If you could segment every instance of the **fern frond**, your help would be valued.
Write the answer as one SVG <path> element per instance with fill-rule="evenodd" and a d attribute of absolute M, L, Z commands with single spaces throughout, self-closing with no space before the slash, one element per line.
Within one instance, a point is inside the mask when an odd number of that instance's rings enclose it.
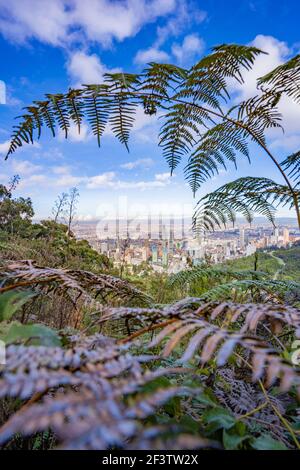
<path fill-rule="evenodd" d="M 284 93 L 293 98 L 296 102 L 300 102 L 300 55 L 297 55 L 282 65 L 279 66 L 258 80 L 258 84 L 262 86 L 266 86 L 274 92 L 282 94 Z"/>
<path fill-rule="evenodd" d="M 299 185 L 300 181 L 300 151 L 298 151 L 290 155 L 282 162 L 281 163 L 282 168 L 286 171 L 290 171 L 288 173 L 290 177 L 295 179 L 296 184 Z"/>
<path fill-rule="evenodd" d="M 84 104 L 81 98 L 82 94 L 82 90 L 70 89 L 68 93 L 66 95 L 66 107 L 68 111 L 70 118 L 75 124 L 77 126 L 78 132 L 80 135 L 81 126 L 83 119 L 83 106 Z"/>
<path fill-rule="evenodd" d="M 105 82 L 108 83 L 111 96 L 109 102 L 109 122 L 113 132 L 120 142 L 125 145 L 126 148 L 129 152 L 128 144 L 130 131 L 133 126 L 135 119 L 137 104 L 132 98 L 130 92 L 135 90 L 135 87 L 138 83 L 137 75 L 131 74 L 118 73 L 116 74 L 105 74 Z"/>
<path fill-rule="evenodd" d="M 22 116 L 22 120 L 20 124 L 13 126 L 14 130 L 12 134 L 10 144 L 6 155 L 5 160 L 13 153 L 15 152 L 17 148 L 22 146 L 24 142 L 25 144 L 33 143 L 33 137 L 34 123 L 33 119 L 31 115 L 26 114 Z"/>
<path fill-rule="evenodd" d="M 142 424 L 144 419 L 152 415 L 173 397 L 193 396 L 200 391 L 183 386 L 158 388 L 150 393 L 143 392 L 143 386 L 161 377 L 167 377 L 176 374 L 185 373 L 186 369 L 179 368 L 159 369 L 155 371 L 143 370 L 141 364 L 153 360 L 157 356 L 134 356 L 127 352 L 127 347 L 118 346 L 110 339 L 98 334 L 89 339 L 92 350 L 79 345 L 71 349 L 36 347 L 8 346 L 7 351 L 7 364 L 1 375 L 0 384 L 1 397 L 17 397 L 24 400 L 31 396 L 31 402 L 8 420 L 0 430 L 0 444 L 7 442 L 16 432 L 28 437 L 39 431 L 51 429 L 60 444 L 60 448 L 69 449 L 106 449 L 115 446 L 126 448 L 133 442 L 138 446 L 143 447 L 151 435 L 164 441 L 162 430 L 153 428 L 149 425 Z M 196 445 L 210 447 L 210 440 L 199 438 Z M 45 395 L 39 403 L 35 403 Z"/>
<path fill-rule="evenodd" d="M 263 51 L 255 47 L 233 44 L 221 44 L 213 48 L 213 53 L 202 59 L 199 63 L 200 67 L 205 66 L 215 71 L 213 72 L 219 72 L 219 76 L 227 78 L 229 77 L 233 78 L 243 84 L 243 79 L 241 69 L 250 70 L 254 63 L 256 57 L 261 54 L 265 54 Z"/>
<path fill-rule="evenodd" d="M 46 125 L 51 131 L 53 137 L 55 137 L 55 126 L 56 128 L 55 116 L 52 109 L 51 110 L 50 102 L 48 101 L 34 101 L 33 103 L 38 107 L 41 118 Z"/>
<path fill-rule="evenodd" d="M 253 213 L 258 213 L 264 216 L 275 226 L 275 213 L 277 205 L 288 206 L 293 207 L 293 195 L 288 187 L 283 185 L 278 184 L 268 178 L 252 177 L 243 177 L 222 186 L 215 191 L 204 196 L 197 204 L 193 220 L 195 230 L 214 230 L 215 227 L 226 227 L 228 222 L 234 224 L 237 212 L 241 213 L 250 224 L 253 218 Z"/>
<path fill-rule="evenodd" d="M 66 103 L 65 95 L 60 93 L 58 94 L 46 94 L 46 96 L 52 109 L 52 114 L 56 116 L 56 121 L 58 125 L 63 132 L 66 139 L 68 136 L 68 132 L 70 125 L 70 118 L 68 110 Z"/>
<path fill-rule="evenodd" d="M 85 91 L 84 110 L 86 114 L 88 123 L 89 123 L 93 133 L 97 138 L 98 145 L 100 148 L 100 143 L 101 137 L 105 130 L 106 125 L 108 121 L 109 113 L 109 101 L 106 96 L 108 93 L 109 88 L 108 85 L 85 85 Z"/>
<path fill-rule="evenodd" d="M 217 280 L 229 278 L 240 280 L 250 278 L 254 276 L 258 278 L 263 278 L 267 276 L 267 273 L 251 270 L 234 270 L 224 267 L 217 267 L 211 266 L 207 267 L 199 266 L 195 266 L 195 267 L 185 270 L 179 272 L 175 274 L 170 276 L 168 282 L 172 287 L 177 286 L 183 286 L 189 283 L 206 280 Z"/>
<path fill-rule="evenodd" d="M 148 68 L 146 68 L 141 76 L 141 82 L 138 90 L 143 93 L 150 94 L 150 97 L 155 100 L 158 99 L 160 104 L 160 97 L 168 98 L 169 90 L 176 90 L 185 80 L 187 76 L 187 71 L 183 68 L 170 64 L 166 64 L 150 63 Z"/>
<path fill-rule="evenodd" d="M 249 70 L 253 64 L 256 56 L 263 52 L 258 49 L 246 46 L 233 45 L 226 45 L 224 44 L 213 48 L 213 52 L 199 61 L 198 63 L 194 65 L 188 73 L 186 80 L 183 87 L 175 97 L 182 98 L 190 98 L 194 103 L 206 105 L 221 112 L 220 99 L 226 101 L 229 97 L 227 79 L 230 78 L 243 83 L 242 70 Z"/>
<path fill-rule="evenodd" d="M 173 351 L 178 344 L 191 335 L 192 335 L 182 356 L 179 361 L 184 363 L 190 360 L 200 351 L 200 361 L 203 365 L 213 358 L 216 358 L 216 363 L 218 367 L 224 366 L 233 354 L 236 347 L 239 346 L 250 353 L 253 373 L 252 378 L 253 382 L 265 378 L 268 386 L 272 385 L 276 379 L 280 379 L 280 387 L 282 391 L 286 391 L 295 385 L 300 394 L 300 371 L 294 369 L 289 362 L 282 359 L 275 349 L 259 338 L 242 333 L 234 332 L 224 328 L 219 327 L 199 318 L 189 317 L 175 322 L 163 328 L 155 338 L 149 345 L 149 347 L 156 347 L 168 338 L 162 353 L 162 357 L 168 357 Z"/>
<path fill-rule="evenodd" d="M 200 360 L 203 364 L 216 357 L 217 366 L 221 367 L 229 360 L 237 346 L 247 351 L 252 356 L 253 382 L 266 377 L 266 383 L 269 387 L 278 379 L 281 383 L 281 389 L 286 391 L 295 385 L 300 393 L 300 371 L 287 361 L 283 360 L 279 352 L 270 345 L 263 339 L 257 336 L 252 336 L 246 333 L 255 331 L 260 323 L 279 321 L 295 330 L 296 337 L 300 335 L 300 311 L 292 307 L 282 305 L 218 303 L 214 302 L 205 303 L 202 299 L 188 298 L 159 310 L 155 312 L 151 309 L 120 309 L 120 317 L 134 320 L 135 314 L 147 325 L 127 339 L 130 341 L 150 331 L 161 330 L 148 347 L 156 347 L 166 340 L 162 355 L 167 358 L 179 344 L 183 345 L 188 341 L 180 361 L 185 362 L 200 354 Z M 107 313 L 98 322 L 112 321 L 118 319 L 118 309 L 107 309 Z M 126 338 L 120 342 L 127 342 Z"/>
<path fill-rule="evenodd" d="M 281 304 L 263 303 L 265 304 L 223 302 L 213 301 L 205 302 L 203 298 L 188 297 L 170 305 L 160 308 L 141 308 L 129 307 L 105 308 L 101 316 L 98 320 L 98 324 L 125 319 L 135 322 L 150 326 L 159 324 L 166 321 L 171 320 L 183 319 L 187 317 L 193 316 L 204 319 L 214 324 L 220 321 L 232 324 L 232 328 L 238 327 L 238 331 L 247 332 L 245 331 L 255 332 L 258 326 L 265 321 L 280 320 L 281 323 L 290 327 L 295 330 L 296 337 L 300 337 L 300 313 L 299 309 L 286 305 Z"/>
<path fill-rule="evenodd" d="M 39 111 L 39 108 L 35 106 L 30 106 L 23 108 L 29 113 L 28 116 L 31 116 L 34 124 L 34 129 L 37 129 L 38 131 L 38 139 L 40 138 L 42 126 L 43 124 L 43 119 Z"/>
<path fill-rule="evenodd" d="M 75 291 L 80 295 L 88 299 L 92 293 L 93 297 L 102 299 L 103 301 L 110 296 L 122 299 L 135 300 L 133 299 L 149 302 L 149 297 L 127 282 L 116 277 L 105 274 L 97 275 L 91 272 L 80 270 L 72 270 L 37 266 L 30 262 L 23 261 L 21 262 L 12 262 L 8 263 L 1 269 L 0 274 L 2 281 L 2 285 L 0 288 L 0 293 L 15 289 L 32 287 L 36 288 L 40 291 L 43 290 L 47 292 L 53 290 L 59 293 L 63 293 L 67 291 Z"/>
<path fill-rule="evenodd" d="M 208 301 L 211 300 L 222 300 L 231 299 L 238 292 L 247 292 L 251 291 L 251 296 L 253 296 L 253 288 L 257 293 L 264 292 L 269 295 L 274 299 L 283 300 L 288 292 L 299 291 L 300 287 L 300 283 L 293 281 L 265 280 L 267 279 L 256 280 L 254 279 L 243 279 L 228 283 L 222 284 L 209 290 L 203 294 L 203 298 Z"/>
<path fill-rule="evenodd" d="M 280 98 L 280 94 L 278 93 L 265 92 L 261 95 L 253 97 L 241 103 L 236 107 L 232 108 L 231 112 L 237 108 L 238 112 L 237 117 L 238 121 L 242 121 L 247 128 L 251 130 L 254 135 L 261 136 L 263 135 L 264 131 L 270 128 L 279 128 L 284 129 L 280 123 L 282 117 L 277 108 L 276 107 Z M 266 139 L 258 137 L 263 141 Z"/>
<path fill-rule="evenodd" d="M 169 165 L 172 174 L 174 170 L 183 157 L 185 155 L 190 152 L 191 149 L 196 142 L 197 136 L 199 137 L 199 128 L 207 117 L 205 113 L 193 108 L 186 104 L 174 104 L 165 117 L 165 121 L 161 128 L 159 145 L 163 148 L 163 153 Z"/>

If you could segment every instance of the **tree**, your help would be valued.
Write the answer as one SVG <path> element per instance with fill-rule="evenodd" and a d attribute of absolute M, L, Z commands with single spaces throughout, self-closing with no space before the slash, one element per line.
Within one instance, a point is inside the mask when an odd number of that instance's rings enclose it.
<path fill-rule="evenodd" d="M 26 111 L 13 133 L 7 157 L 25 142 L 32 142 L 36 131 L 39 137 L 43 124 L 51 129 L 53 136 L 58 125 L 67 138 L 70 126 L 74 122 L 79 130 L 83 119 L 87 120 L 99 144 L 107 124 L 119 140 L 128 149 L 130 131 L 134 123 L 137 109 L 142 107 L 147 114 L 163 113 L 160 135 L 160 145 L 172 172 L 184 157 L 189 157 L 184 171 L 194 194 L 204 182 L 219 172 L 220 166 L 226 169 L 229 162 L 237 166 L 238 159 L 243 156 L 250 161 L 249 142 L 255 143 L 261 153 L 274 164 L 283 179 L 282 184 L 263 178 L 249 178 L 239 179 L 201 201 L 195 216 L 195 225 L 208 230 L 235 221 L 235 211 L 244 213 L 250 222 L 253 212 L 264 213 L 274 225 L 275 206 L 282 203 L 294 207 L 300 228 L 299 181 L 300 150 L 279 162 L 266 143 L 266 131 L 271 128 L 282 128 L 278 104 L 285 93 L 299 103 L 300 75 L 300 54 L 258 81 L 259 92 L 257 96 L 237 104 L 231 99 L 228 83 L 234 81 L 243 83 L 243 72 L 251 69 L 257 56 L 265 53 L 254 47 L 224 44 L 214 48 L 212 52 L 189 69 L 185 69 L 169 64 L 151 63 L 145 71 L 139 75 L 123 73 L 106 74 L 103 83 L 98 85 L 85 85 L 82 89 L 70 90 L 64 94 L 47 94 L 45 101 L 35 101 Z M 264 191 L 256 191 L 260 186 L 264 187 Z M 242 196 L 236 197 L 242 187 Z"/>
<path fill-rule="evenodd" d="M 31 220 L 34 215 L 34 211 L 32 206 L 32 202 L 30 198 L 25 198 L 21 197 L 17 198 L 12 198 L 12 193 L 16 186 L 19 180 L 19 176 L 14 176 L 7 186 L 0 184 L 0 229 L 11 234 L 17 233 L 18 234 L 22 234 L 28 227 L 31 223 Z"/>
<path fill-rule="evenodd" d="M 53 218 L 54 222 L 57 222 L 58 220 L 62 215 L 65 209 L 66 203 L 67 205 L 68 194 L 63 192 L 61 195 L 59 195 L 54 203 L 54 205 L 52 209 Z"/>
<path fill-rule="evenodd" d="M 79 198 L 79 193 L 78 189 L 75 187 L 70 189 L 69 193 L 66 198 L 67 208 L 66 207 L 67 228 L 67 234 L 69 235 L 71 232 L 71 227 L 74 220 L 75 214 L 76 216 L 76 211 Z"/>
<path fill-rule="evenodd" d="M 11 179 L 8 184 L 8 192 L 11 194 L 16 188 L 19 183 L 20 179 L 20 176 L 18 175 L 14 175 Z"/>

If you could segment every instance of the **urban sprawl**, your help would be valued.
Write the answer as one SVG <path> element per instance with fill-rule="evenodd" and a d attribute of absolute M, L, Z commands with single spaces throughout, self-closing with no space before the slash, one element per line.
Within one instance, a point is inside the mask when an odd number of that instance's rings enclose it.
<path fill-rule="evenodd" d="M 144 220 L 127 219 L 102 222 L 78 223 L 74 231 L 77 238 L 88 240 L 92 247 L 110 258 L 116 267 L 122 264 L 127 266 L 128 270 L 134 270 L 137 266 L 147 265 L 158 272 L 176 273 L 189 266 L 206 262 L 215 263 L 221 263 L 228 260 L 251 255 L 259 249 L 267 249 L 279 247 L 286 247 L 300 239 L 300 233 L 293 222 L 280 223 L 275 227 L 268 223 L 256 223 L 251 226 L 240 223 L 235 228 L 217 231 L 203 235 L 193 233 L 190 220 L 158 217 L 153 219 L 149 218 Z"/>

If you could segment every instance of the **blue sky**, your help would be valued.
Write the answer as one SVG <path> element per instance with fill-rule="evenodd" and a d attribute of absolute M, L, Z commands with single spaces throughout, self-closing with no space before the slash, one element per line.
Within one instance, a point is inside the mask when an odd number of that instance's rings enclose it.
<path fill-rule="evenodd" d="M 22 177 L 17 193 L 32 197 L 37 218 L 47 218 L 57 195 L 75 185 L 80 190 L 79 218 L 89 220 L 99 216 L 106 206 L 126 197 L 129 205 L 139 205 L 142 211 L 163 205 L 163 211 L 180 212 L 182 204 L 187 212 L 194 204 L 191 192 L 183 177 L 183 164 L 177 169 L 173 178 L 169 178 L 169 169 L 157 144 L 158 123 L 155 117 L 150 118 L 140 112 L 131 137 L 129 154 L 107 131 L 100 151 L 86 126 L 80 136 L 73 130 L 70 140 L 66 141 L 60 135 L 54 140 L 46 131 L 39 142 L 18 151 L 5 162 L 4 157 L 15 116 L 19 115 L 21 108 L 36 99 L 41 99 L 44 93 L 65 91 L 70 86 L 101 81 L 104 72 L 119 70 L 134 72 L 141 71 L 148 61 L 172 62 L 187 67 L 199 59 L 215 45 L 226 42 L 253 44 L 270 54 L 258 59 L 253 71 L 245 76 L 245 85 L 233 87 L 236 98 L 251 97 L 255 92 L 255 79 L 278 65 L 300 51 L 299 23 L 300 5 L 299 1 L 259 0 L 197 0 L 127 0 L 121 1 L 99 0 L 9 0 L 0 0 L 0 55 L 2 63 L 0 78 L 6 85 L 7 95 L 6 104 L 0 104 L 0 180 L 5 183 L 14 173 Z M 281 105 L 286 133 L 271 132 L 268 143 L 279 160 L 300 147 L 300 107 L 285 99 Z M 240 176 L 255 175 L 271 177 L 281 182 L 277 172 L 257 149 L 253 149 L 251 166 L 241 157 L 238 172 L 231 168 L 203 186 L 198 193 L 198 197 L 228 181 Z M 281 210 L 280 215 L 288 215 L 288 210 Z"/>

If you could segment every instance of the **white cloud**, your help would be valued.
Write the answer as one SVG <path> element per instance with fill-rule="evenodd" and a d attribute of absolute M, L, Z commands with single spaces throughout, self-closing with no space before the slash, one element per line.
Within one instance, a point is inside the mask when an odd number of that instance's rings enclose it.
<path fill-rule="evenodd" d="M 115 190 L 126 189 L 135 189 L 142 190 L 165 187 L 167 185 L 171 182 L 170 173 L 156 174 L 153 180 L 147 181 L 126 181 L 118 179 L 115 172 L 104 172 L 104 173 L 88 177 L 86 176 L 80 177 L 69 175 L 64 175 L 55 182 L 55 186 L 68 186 L 81 185 L 90 190 L 110 188 Z"/>
<path fill-rule="evenodd" d="M 102 174 L 86 178 L 86 188 L 88 189 L 111 188 L 116 190 L 123 189 L 135 189 L 142 190 L 165 187 L 166 185 L 170 184 L 170 173 L 156 174 L 153 180 L 147 181 L 125 181 L 118 179 L 116 173 L 112 172 L 107 172 Z"/>
<path fill-rule="evenodd" d="M 95 54 L 89 54 L 84 51 L 78 51 L 69 55 L 69 60 L 67 64 L 67 70 L 70 77 L 73 83 L 73 87 L 79 87 L 83 84 L 93 84 L 102 83 L 104 74 L 109 72 L 112 73 L 120 72 L 121 69 L 119 68 L 108 69 L 101 61 L 99 57 Z"/>
<path fill-rule="evenodd" d="M 108 187 L 112 186 L 114 184 L 115 176 L 116 176 L 114 172 L 105 172 L 105 173 L 94 176 L 87 178 L 87 182 L 86 187 L 89 189 Z"/>
<path fill-rule="evenodd" d="M 97 220 L 94 215 L 88 214 L 78 214 L 80 215 L 76 216 L 76 220 L 79 222 L 86 222 L 93 221 Z"/>
<path fill-rule="evenodd" d="M 6 85 L 4 81 L 0 80 L 0 104 L 6 104 Z"/>
<path fill-rule="evenodd" d="M 93 84 L 101 82 L 106 71 L 105 66 L 101 62 L 98 56 L 94 54 L 89 55 L 82 51 L 78 51 L 71 55 L 68 63 L 67 68 L 68 72 L 72 79 L 81 84 Z"/>
<path fill-rule="evenodd" d="M 193 2 L 182 1 L 178 3 L 176 10 L 176 14 L 170 17 L 166 23 L 166 24 L 157 27 L 157 37 L 154 46 L 159 47 L 172 37 L 175 37 L 181 34 L 186 28 L 191 26 L 192 23 L 201 24 L 206 18 L 208 14 L 204 11 L 199 9 Z"/>
<path fill-rule="evenodd" d="M 48 180 L 49 185 L 64 187 L 68 187 L 75 186 L 79 185 L 86 181 L 86 177 L 74 176 L 70 174 L 64 174 L 58 178 L 54 180 Z"/>
<path fill-rule="evenodd" d="M 46 186 L 44 185 L 47 184 L 47 179 L 46 175 L 42 174 L 34 174 L 27 177 L 21 178 L 20 182 L 18 186 L 18 189 L 22 189 L 26 187 L 34 186 L 35 187 L 38 185 Z"/>
<path fill-rule="evenodd" d="M 121 2 L 106 0 L 90 0 L 86 2 L 79 0 L 53 0 L 49 2 L 37 0 L 22 0 L 22 6 L 19 0 L 0 0 L 1 13 L 0 18 L 0 30 L 5 37 L 15 42 L 21 43 L 33 39 L 56 46 L 68 46 L 73 43 L 89 41 L 95 41 L 104 46 L 110 46 L 113 40 L 121 41 L 136 34 L 144 24 L 151 22 L 176 10 L 177 0 L 125 0 Z"/>
<path fill-rule="evenodd" d="M 134 59 L 137 64 L 145 64 L 152 61 L 157 62 L 169 62 L 172 55 L 161 49 L 161 48 L 166 41 L 170 40 L 170 38 L 180 36 L 186 28 L 190 28 L 193 23 L 200 24 L 205 20 L 207 15 L 205 11 L 199 9 L 195 3 L 182 0 L 176 3 L 176 11 L 170 16 L 166 23 L 157 27 L 156 38 L 152 45 L 149 48 L 138 51 Z M 190 48 L 194 47 L 191 44 Z"/>
<path fill-rule="evenodd" d="M 34 164 L 29 161 L 25 160 L 21 161 L 16 160 L 12 160 L 11 166 L 12 166 L 13 171 L 17 173 L 21 176 L 25 175 L 29 175 L 41 170 L 41 166 L 37 165 Z"/>
<path fill-rule="evenodd" d="M 6 140 L 5 142 L 1 143 L 0 144 L 0 154 L 6 154 L 9 148 L 10 142 L 10 140 Z"/>
<path fill-rule="evenodd" d="M 155 179 L 158 181 L 165 182 L 169 182 L 171 178 L 170 172 L 164 172 L 166 173 L 157 174 L 155 175 Z M 173 176 L 175 176 L 174 174 Z"/>
<path fill-rule="evenodd" d="M 194 60 L 200 57 L 203 53 L 205 48 L 205 44 L 203 39 L 197 34 L 190 34 L 185 36 L 181 44 L 177 43 L 173 43 L 171 50 L 172 55 L 178 64 L 182 66 L 187 66 L 191 64 Z M 171 58 L 171 55 L 164 51 L 158 48 L 156 44 L 160 43 L 160 40 L 155 42 L 153 46 L 147 49 L 139 50 L 136 55 L 134 61 L 138 64 L 145 64 L 151 62 L 170 62 Z"/>
<path fill-rule="evenodd" d="M 60 161 L 64 159 L 64 155 L 60 148 L 56 147 L 54 147 L 47 150 L 45 150 L 41 152 L 37 155 L 41 160 L 46 161 L 44 160 L 51 161 Z"/>
<path fill-rule="evenodd" d="M 163 62 L 167 62 L 170 60 L 170 56 L 164 51 L 158 49 L 154 47 L 150 47 L 150 48 L 143 50 L 139 50 L 136 55 L 134 59 L 134 62 L 138 64 L 146 64 L 152 62 L 156 62 L 158 63 Z"/>
<path fill-rule="evenodd" d="M 11 0 L 8 4 L 5 0 L 1 0 L 0 4 L 2 12 L 0 19 L 0 30 L 4 36 L 16 42 L 23 42 L 31 38 L 35 38 L 41 41 L 56 45 L 60 44 L 66 40 L 66 36 L 69 25 L 69 19 L 70 15 L 65 11 L 64 1 L 54 0 L 50 2 L 43 2 L 32 0 L 23 0 L 21 6 L 19 0 Z"/>
<path fill-rule="evenodd" d="M 54 174 L 63 175 L 70 173 L 71 167 L 67 165 L 58 165 L 60 166 L 56 166 L 52 167 L 52 171 Z"/>
<path fill-rule="evenodd" d="M 129 181 L 131 182 L 123 181 L 117 181 L 114 185 L 115 189 L 136 189 L 144 191 L 145 190 L 149 190 L 157 188 L 162 188 L 169 184 L 170 184 L 170 179 L 163 181 L 159 180 L 155 178 L 154 180 L 146 181 Z"/>
<path fill-rule="evenodd" d="M 196 34 L 190 34 L 186 36 L 181 44 L 175 43 L 172 47 L 172 53 L 180 65 L 189 65 L 195 58 L 199 59 L 205 48 L 205 44 L 202 38 L 201 38 Z"/>
<path fill-rule="evenodd" d="M 254 46 L 269 54 L 260 54 L 256 59 L 253 68 L 249 71 L 243 73 L 244 83 L 240 84 L 236 82 L 230 84 L 232 91 L 237 93 L 236 101 L 245 100 L 260 93 L 257 87 L 257 79 L 269 72 L 290 58 L 292 53 L 287 44 L 271 36 L 259 35 L 250 43 Z M 278 129 L 272 129 L 267 132 L 270 142 L 270 147 L 276 150 L 280 149 L 284 151 L 293 151 L 299 148 L 300 135 L 299 131 L 300 111 L 300 106 L 287 96 L 283 96 L 279 103 L 278 108 L 282 116 L 282 123 L 285 133 Z"/>
<path fill-rule="evenodd" d="M 121 41 L 136 34 L 144 24 L 154 21 L 159 17 L 164 16 L 173 11 L 176 6 L 176 0 L 126 0 L 122 2 L 113 2 L 106 0 L 91 1 L 88 9 L 85 2 L 78 0 L 74 0 L 76 7 L 75 19 L 80 24 L 89 40 L 99 41 L 102 45 L 110 45 L 113 38 Z"/>
<path fill-rule="evenodd" d="M 279 149 L 283 150 L 287 152 L 293 152 L 299 150 L 300 146 L 300 134 L 291 134 L 287 135 L 284 135 L 279 138 L 275 138 L 271 143 L 269 147 L 276 150 Z"/>
<path fill-rule="evenodd" d="M 0 143 L 0 154 L 6 155 L 9 149 L 10 144 L 10 140 L 6 140 L 5 142 Z M 31 146 L 31 148 L 39 149 L 41 147 L 39 143 L 35 141 L 34 140 L 33 144 L 30 143 L 28 144 L 24 142 L 23 141 L 23 145 L 19 150 L 19 151 L 26 148 L 27 146 Z"/>
<path fill-rule="evenodd" d="M 36 188 L 39 186 L 53 188 L 63 187 L 66 188 L 74 186 L 78 186 L 90 190 L 102 189 L 125 190 L 135 189 L 142 190 L 157 188 L 163 188 L 171 183 L 170 173 L 155 174 L 153 178 L 148 181 L 134 181 L 127 181 L 120 179 L 116 173 L 112 171 L 102 173 L 97 175 L 89 176 L 84 175 L 80 176 L 72 174 L 70 167 L 64 166 L 53 166 L 55 167 L 44 168 L 42 172 L 35 174 L 26 175 L 21 179 L 20 188 L 25 188 L 32 186 Z"/>
<path fill-rule="evenodd" d="M 232 85 L 234 90 L 239 91 L 239 98 L 243 99 L 247 99 L 257 94 L 257 78 L 262 76 L 269 72 L 282 63 L 287 60 L 290 53 L 290 51 L 286 43 L 278 40 L 271 36 L 259 35 L 249 44 L 256 47 L 267 53 L 259 55 L 255 60 L 255 62 L 251 70 L 243 73 L 244 83 L 240 84 L 236 82 Z"/>
<path fill-rule="evenodd" d="M 119 166 L 124 169 L 131 170 L 140 167 L 148 168 L 154 164 L 154 161 L 150 158 L 143 158 L 145 159 L 140 159 L 122 164 Z"/>

